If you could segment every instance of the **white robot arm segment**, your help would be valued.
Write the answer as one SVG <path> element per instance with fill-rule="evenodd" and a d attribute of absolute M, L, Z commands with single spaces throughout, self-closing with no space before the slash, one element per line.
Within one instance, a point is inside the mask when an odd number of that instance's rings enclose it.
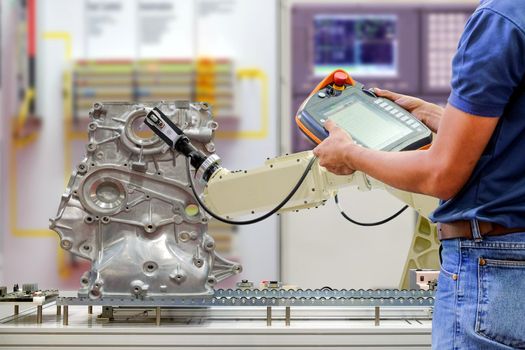
<path fill-rule="evenodd" d="M 225 217 L 237 216 L 247 214 L 264 213 L 272 209 L 286 197 L 304 172 L 313 156 L 312 151 L 308 151 L 279 157 L 266 161 L 262 167 L 243 171 L 231 172 L 223 168 L 215 172 L 209 180 L 203 194 L 204 200 L 208 208 L 216 214 Z M 401 191 L 385 185 L 359 172 L 353 174 L 349 176 L 340 176 L 332 174 L 322 167 L 316 161 L 307 175 L 302 185 L 291 199 L 281 208 L 280 212 L 297 210 L 315 207 L 321 205 L 336 193 L 339 188 L 350 186 L 355 186 L 364 191 L 376 188 L 383 188 L 413 208 L 426 218 L 437 205 L 437 199 L 428 196 Z"/>

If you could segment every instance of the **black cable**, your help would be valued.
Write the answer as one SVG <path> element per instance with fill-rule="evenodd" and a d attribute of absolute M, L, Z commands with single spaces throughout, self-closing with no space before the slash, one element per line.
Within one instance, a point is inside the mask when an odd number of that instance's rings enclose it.
<path fill-rule="evenodd" d="M 309 162 L 305 170 L 294 187 L 288 195 L 273 209 L 267 213 L 259 217 L 253 219 L 242 221 L 236 221 L 227 219 L 220 216 L 214 213 L 205 205 L 196 192 L 195 188 L 191 174 L 191 169 L 188 157 L 186 159 L 186 165 L 187 175 L 189 179 L 192 192 L 195 198 L 199 204 L 209 215 L 218 220 L 225 223 L 232 225 L 247 225 L 256 223 L 261 221 L 269 217 L 281 209 L 295 194 L 304 181 L 306 177 L 311 169 L 314 163 L 317 158 L 314 155 Z"/>
<path fill-rule="evenodd" d="M 383 220 L 375 222 L 365 223 L 357 221 L 349 217 L 344 211 L 341 207 L 339 203 L 338 195 L 336 194 L 334 197 L 335 202 L 339 209 L 342 216 L 353 224 L 361 226 L 368 226 L 366 227 L 374 226 L 378 226 L 386 223 L 394 219 L 406 210 L 409 206 L 407 204 L 398 211 L 389 217 Z"/>
<path fill-rule="evenodd" d="M 320 289 L 322 291 L 333 291 L 334 289 L 328 286 L 325 286 Z"/>

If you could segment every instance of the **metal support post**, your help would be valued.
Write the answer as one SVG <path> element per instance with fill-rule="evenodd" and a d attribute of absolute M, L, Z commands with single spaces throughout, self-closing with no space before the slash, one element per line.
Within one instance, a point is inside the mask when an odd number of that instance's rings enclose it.
<path fill-rule="evenodd" d="M 266 312 L 266 320 L 267 326 L 271 326 L 272 324 L 272 308 L 269 306 L 268 305 Z"/>
<path fill-rule="evenodd" d="M 42 305 L 38 305 L 37 308 L 37 313 L 36 322 L 37 324 L 41 324 L 42 322 L 42 314 L 43 312 L 42 307 L 43 309 Z"/>
<path fill-rule="evenodd" d="M 375 326 L 379 326 L 380 324 L 380 308 L 379 306 L 375 306 L 375 313 L 374 322 Z"/>
<path fill-rule="evenodd" d="M 68 305 L 64 305 L 63 308 L 63 325 L 66 326 L 68 325 Z"/>
<path fill-rule="evenodd" d="M 286 306 L 285 311 L 285 326 L 290 326 L 291 315 L 291 311 L 290 306 Z"/>
<path fill-rule="evenodd" d="M 161 309 L 160 307 L 156 307 L 156 325 L 159 326 L 160 326 L 161 318 Z"/>

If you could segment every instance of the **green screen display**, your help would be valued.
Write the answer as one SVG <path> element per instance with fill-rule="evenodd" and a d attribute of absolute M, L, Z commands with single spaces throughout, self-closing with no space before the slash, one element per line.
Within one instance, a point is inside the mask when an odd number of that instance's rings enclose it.
<path fill-rule="evenodd" d="M 344 104 L 340 104 L 335 106 L 328 111 L 324 113 L 324 116 L 334 121 L 342 128 L 349 132 L 354 139 L 369 148 L 379 150 L 398 141 L 407 135 L 411 133 L 412 129 L 387 115 L 382 115 L 379 111 L 375 111 L 358 101 L 354 101 Z"/>

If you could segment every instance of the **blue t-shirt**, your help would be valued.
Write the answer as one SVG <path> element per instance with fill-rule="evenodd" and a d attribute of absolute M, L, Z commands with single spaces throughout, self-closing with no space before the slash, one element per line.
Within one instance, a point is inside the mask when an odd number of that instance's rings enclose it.
<path fill-rule="evenodd" d="M 456 108 L 465 112 L 483 117 L 500 117 L 498 124 L 488 144 L 468 181 L 459 193 L 451 199 L 442 203 L 430 217 L 435 222 L 447 222 L 476 219 L 495 223 L 511 228 L 525 228 L 525 0 L 487 0 L 482 2 L 467 22 L 452 64 L 452 89 L 448 102 Z"/>

